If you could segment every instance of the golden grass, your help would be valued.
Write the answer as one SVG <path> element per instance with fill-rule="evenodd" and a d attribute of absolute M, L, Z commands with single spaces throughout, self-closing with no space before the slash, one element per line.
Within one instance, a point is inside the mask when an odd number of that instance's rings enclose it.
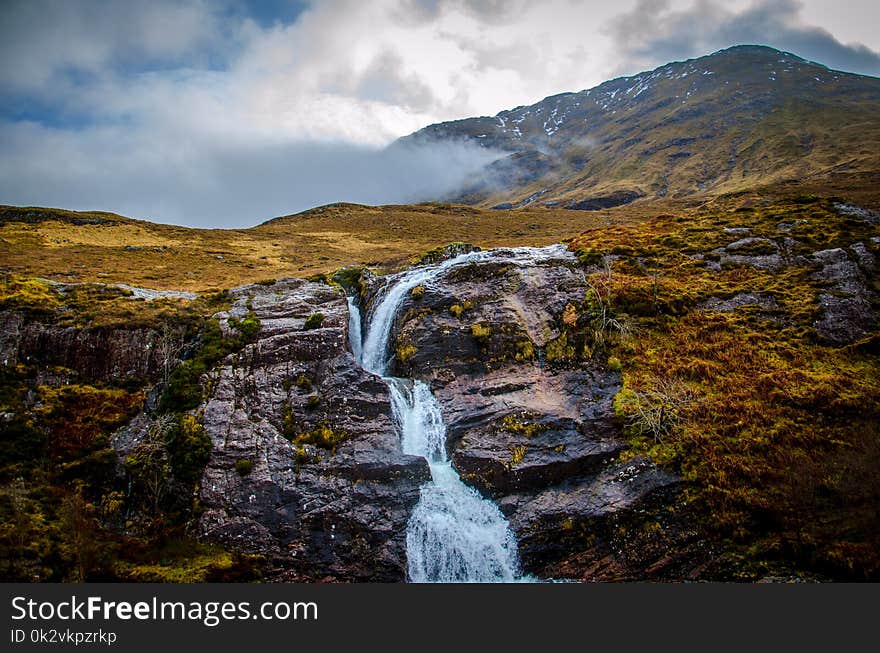
<path fill-rule="evenodd" d="M 374 207 L 346 204 L 325 206 L 300 214 L 276 219 L 254 228 L 237 230 L 195 229 L 150 223 L 106 214 L 78 213 L 53 209 L 6 208 L 0 226 L 0 270 L 28 277 L 40 277 L 63 282 L 87 282 L 124 283 L 160 289 L 198 291 L 232 287 L 269 278 L 302 277 L 331 272 L 346 265 L 371 266 L 381 271 L 400 268 L 425 251 L 459 240 L 483 247 L 512 246 L 540 246 L 559 242 L 591 228 L 637 222 L 681 204 L 669 203 L 591 212 L 541 209 L 510 211 L 496 211 L 460 206 L 432 204 Z M 101 216 L 101 224 L 75 224 L 72 220 Z M 34 211 L 45 217 L 33 222 Z"/>

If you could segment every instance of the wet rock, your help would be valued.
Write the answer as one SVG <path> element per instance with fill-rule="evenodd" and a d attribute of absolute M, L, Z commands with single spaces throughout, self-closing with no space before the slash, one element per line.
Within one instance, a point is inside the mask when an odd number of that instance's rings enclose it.
<path fill-rule="evenodd" d="M 625 580 L 642 579 L 659 575 L 652 567 L 664 567 L 670 564 L 665 558 L 672 554 L 684 552 L 693 535 L 683 524 L 674 519 L 675 508 L 681 505 L 682 482 L 677 477 L 660 469 L 646 459 L 640 458 L 621 464 L 609 465 L 597 475 L 570 478 L 537 494 L 515 493 L 500 500 L 498 505 L 508 517 L 520 543 L 520 557 L 524 571 L 544 577 L 577 578 L 584 580 Z M 704 563 L 706 555 L 692 557 L 691 566 Z M 672 576 L 687 577 L 678 571 Z"/>
<path fill-rule="evenodd" d="M 447 269 L 431 282 L 419 298 L 407 297 L 400 309 L 391 338 L 392 346 L 399 350 L 393 369 L 399 376 L 413 376 L 441 384 L 457 376 L 487 372 L 524 358 L 561 334 L 559 317 L 568 303 L 581 303 L 585 294 L 585 280 L 573 257 L 561 247 L 546 252 L 536 260 L 516 254 L 515 250 L 498 250 L 484 261 L 467 263 Z"/>
<path fill-rule="evenodd" d="M 455 467 L 468 483 L 475 486 L 485 495 L 499 497 L 511 492 L 545 488 L 573 476 L 598 472 L 613 457 L 625 448 L 623 442 L 606 430 L 593 430 L 583 423 L 549 417 L 544 417 L 529 425 L 536 427 L 536 434 L 530 435 L 507 431 L 502 424 L 494 423 L 486 427 L 470 430 L 458 443 L 452 458 Z"/>
<path fill-rule="evenodd" d="M 747 237 L 751 235 L 751 229 L 744 227 L 725 227 L 724 231 L 726 234 L 740 238 Z"/>
<path fill-rule="evenodd" d="M 843 215 L 847 215 L 857 217 L 872 225 L 880 225 L 880 213 L 852 204 L 842 203 L 835 203 L 834 205 L 838 212 Z"/>
<path fill-rule="evenodd" d="M 855 259 L 866 275 L 874 273 L 876 270 L 876 259 L 874 255 L 863 242 L 859 242 L 850 246 L 850 250 L 855 257 Z"/>

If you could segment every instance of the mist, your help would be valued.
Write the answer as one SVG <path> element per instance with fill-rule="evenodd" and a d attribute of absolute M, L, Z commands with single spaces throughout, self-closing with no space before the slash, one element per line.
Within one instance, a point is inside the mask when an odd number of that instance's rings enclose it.
<path fill-rule="evenodd" d="M 341 143 L 297 142 L 280 145 L 269 144 L 164 142 L 160 147 L 146 135 L 139 136 L 114 129 L 96 129 L 77 132 L 48 129 L 31 123 L 4 126 L 0 131 L 0 148 L 8 154 L 0 162 L 0 204 L 49 206 L 77 210 L 102 210 L 155 222 L 205 228 L 242 228 L 256 225 L 268 219 L 335 202 L 378 204 L 412 203 L 440 198 L 458 189 L 499 154 L 478 146 L 461 143 L 417 144 L 399 142 L 383 148 Z"/>

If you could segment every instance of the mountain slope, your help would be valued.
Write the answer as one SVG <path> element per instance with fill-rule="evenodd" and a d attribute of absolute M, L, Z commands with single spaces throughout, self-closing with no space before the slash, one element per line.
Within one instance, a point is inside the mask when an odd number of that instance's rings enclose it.
<path fill-rule="evenodd" d="M 469 203 L 507 208 L 529 205 L 591 209 L 623 204 L 641 197 L 682 197 L 703 193 L 724 193 L 786 180 L 821 179 L 837 173 L 855 174 L 880 171 L 880 79 L 834 71 L 791 54 L 762 46 L 737 46 L 701 58 L 664 65 L 653 71 L 608 81 L 592 89 L 549 97 L 536 104 L 501 112 L 496 117 L 480 117 L 432 125 L 400 140 L 406 142 L 427 143 L 449 140 L 472 141 L 505 154 L 485 169 L 484 176 L 452 199 Z"/>

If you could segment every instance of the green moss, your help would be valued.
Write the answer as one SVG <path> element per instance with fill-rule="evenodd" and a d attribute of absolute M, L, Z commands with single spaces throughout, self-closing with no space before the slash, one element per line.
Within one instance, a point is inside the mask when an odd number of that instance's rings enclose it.
<path fill-rule="evenodd" d="M 229 318 L 227 322 L 229 326 L 240 333 L 240 343 L 246 343 L 254 341 L 261 327 L 261 323 L 259 319 L 253 311 L 249 311 L 244 318 L 240 320 L 233 318 Z"/>
<path fill-rule="evenodd" d="M 556 338 L 548 342 L 545 346 L 545 357 L 547 361 L 552 362 L 569 360 L 576 358 L 577 354 L 575 347 L 568 342 L 568 331 L 563 330 L 561 334 Z"/>
<path fill-rule="evenodd" d="M 601 252 L 588 248 L 578 248 L 574 250 L 574 254 L 582 265 L 587 266 L 594 266 L 601 265 L 604 257 Z"/>
<path fill-rule="evenodd" d="M 527 422 L 514 414 L 509 414 L 502 419 L 500 426 L 501 429 L 510 433 L 520 434 L 530 439 L 548 430 L 548 426 L 543 424 Z"/>
<path fill-rule="evenodd" d="M 255 339 L 260 327 L 259 319 L 250 311 L 245 318 L 233 323 L 238 334 L 231 337 L 224 336 L 216 319 L 205 321 L 199 334 L 197 350 L 193 356 L 176 367 L 171 374 L 167 385 L 160 401 L 159 410 L 163 412 L 184 412 L 195 408 L 200 404 L 202 397 L 201 377 L 227 356 L 239 350 Z"/>
<path fill-rule="evenodd" d="M 516 350 L 515 359 L 520 362 L 530 361 L 534 359 L 535 355 L 535 351 L 533 343 L 529 340 L 521 340 L 515 344 Z"/>
<path fill-rule="evenodd" d="M 240 459 L 235 462 L 235 469 L 238 474 L 243 477 L 250 475 L 252 471 L 254 466 L 254 462 L 249 459 Z"/>
<path fill-rule="evenodd" d="M 398 343 L 395 349 L 395 355 L 398 362 L 402 364 L 407 364 L 415 355 L 418 351 L 417 347 L 411 343 Z"/>
<path fill-rule="evenodd" d="M 304 330 L 311 330 L 316 329 L 321 327 L 325 318 L 324 314 L 319 312 L 320 313 L 315 313 L 306 319 L 304 326 Z"/>
<path fill-rule="evenodd" d="M 481 345 L 485 345 L 490 341 L 492 333 L 491 325 L 485 323 L 472 324 L 470 330 L 472 335 Z"/>
<path fill-rule="evenodd" d="M 363 268 L 356 266 L 348 266 L 336 270 L 330 277 L 331 282 L 339 285 L 349 292 L 352 292 L 360 289 L 360 284 Z"/>
<path fill-rule="evenodd" d="M 181 414 L 176 423 L 166 434 L 166 441 L 172 473 L 176 479 L 192 483 L 197 482 L 201 477 L 203 470 L 210 458 L 212 442 L 199 421 L 195 416 L 188 414 Z"/>
<path fill-rule="evenodd" d="M 50 313 L 61 305 L 61 298 L 57 290 L 47 282 L 35 279 L 28 279 L 12 275 L 0 275 L 0 308 L 23 310 L 33 313 Z"/>
<path fill-rule="evenodd" d="M 459 319 L 464 311 L 462 306 L 458 304 L 454 304 L 449 307 L 449 313 L 455 317 Z"/>
<path fill-rule="evenodd" d="M 411 289 L 410 294 L 413 299 L 417 300 L 421 299 L 424 295 L 426 289 L 424 285 L 417 285 Z"/>
<path fill-rule="evenodd" d="M 291 442 L 298 447 L 305 445 L 310 445 L 327 450 L 334 454 L 338 445 L 350 438 L 351 434 L 343 430 L 335 430 L 326 424 L 321 424 L 310 430 L 296 434 L 291 438 Z"/>
<path fill-rule="evenodd" d="M 523 461 L 527 452 L 527 447 L 524 445 L 519 445 L 511 447 L 511 459 L 505 464 L 509 469 L 514 467 Z"/>
<path fill-rule="evenodd" d="M 309 392 L 312 390 L 313 386 L 312 382 L 310 378 L 304 374 L 300 374 L 295 378 L 294 384 L 297 388 L 305 392 Z"/>

